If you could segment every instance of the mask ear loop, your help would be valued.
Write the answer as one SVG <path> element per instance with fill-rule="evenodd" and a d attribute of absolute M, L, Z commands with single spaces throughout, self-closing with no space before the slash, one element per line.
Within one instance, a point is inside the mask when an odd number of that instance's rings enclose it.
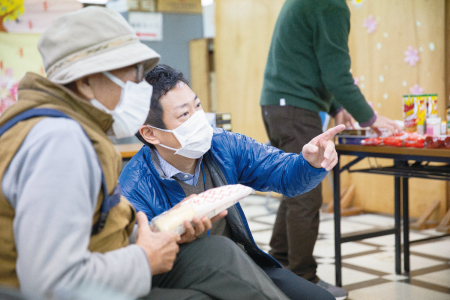
<path fill-rule="evenodd" d="M 160 143 L 159 146 L 160 144 L 160 146 L 173 151 L 178 151 L 179 149 L 172 148 L 164 145 Z"/>
<path fill-rule="evenodd" d="M 162 131 L 166 132 L 173 133 L 173 130 L 168 130 L 162 129 L 149 125 L 146 124 L 145 126 L 156 129 Z M 179 149 L 172 148 L 164 145 L 160 143 L 159 146 L 160 144 L 160 146 L 173 151 L 178 151 Z"/>
<path fill-rule="evenodd" d="M 173 130 L 162 129 L 157 127 L 151 126 L 152 125 L 145 124 L 145 126 L 149 127 L 162 131 L 172 133 L 178 128 L 182 126 L 184 123 L 182 124 L 175 129 Z M 116 77 L 114 77 L 118 80 L 121 80 Z M 115 76 L 111 74 L 110 74 L 108 75 Z M 195 112 L 197 113 L 201 111 L 199 111 Z M 188 119 L 186 122 L 187 122 L 190 120 Z M 204 110 L 200 110 L 202 111 Z"/>
<path fill-rule="evenodd" d="M 126 87 L 125 86 L 126 84 L 121 80 L 109 72 L 107 71 L 101 73 L 104 75 L 113 82 L 122 88 L 122 89 Z"/>
<path fill-rule="evenodd" d="M 162 131 L 166 132 L 173 133 L 174 130 L 161 129 L 147 124 L 145 124 L 145 126 L 149 127 Z"/>

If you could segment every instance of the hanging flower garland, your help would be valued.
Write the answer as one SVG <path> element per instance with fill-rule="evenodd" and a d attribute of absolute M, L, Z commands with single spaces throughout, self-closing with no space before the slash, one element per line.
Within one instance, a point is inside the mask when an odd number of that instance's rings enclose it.
<path fill-rule="evenodd" d="M 415 66 L 418 61 L 420 60 L 419 55 L 419 51 L 415 49 L 411 46 L 409 46 L 407 50 L 405 52 L 405 57 L 404 61 L 407 63 L 411 66 Z"/>
<path fill-rule="evenodd" d="M 410 93 L 414 95 L 419 95 L 423 94 L 424 91 L 422 87 L 421 87 L 417 84 L 416 84 L 412 87 L 410 87 Z"/>
<path fill-rule="evenodd" d="M 18 86 L 18 82 L 13 76 L 14 72 L 12 68 L 6 68 L 3 74 L 0 74 L 0 114 L 8 107 L 15 103 L 17 100 Z"/>
<path fill-rule="evenodd" d="M 375 21 L 372 15 L 369 15 L 367 19 L 364 19 L 363 27 L 366 28 L 367 28 L 367 32 L 370 34 L 376 31 L 378 23 L 379 22 Z"/>

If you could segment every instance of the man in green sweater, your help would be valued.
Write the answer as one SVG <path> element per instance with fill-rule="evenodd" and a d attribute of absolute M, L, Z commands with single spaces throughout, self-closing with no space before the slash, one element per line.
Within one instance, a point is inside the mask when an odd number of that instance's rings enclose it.
<path fill-rule="evenodd" d="M 271 144 L 287 152 L 298 153 L 307 142 L 322 132 L 322 126 L 319 111 L 329 112 L 338 124 L 352 125 L 352 117 L 357 120 L 362 127 L 371 127 L 379 132 L 378 128 L 386 128 L 392 131 L 402 130 L 394 121 L 374 113 L 355 83 L 349 70 L 351 65 L 348 46 L 348 38 L 350 27 L 350 12 L 345 0 L 287 0 L 280 13 L 274 30 L 265 72 L 261 98 L 262 114 L 264 122 Z M 319 209 L 322 203 L 321 185 L 307 193 L 293 198 L 283 198 L 279 207 L 270 245 L 271 249 L 270 254 L 294 273 L 327 289 L 338 299 L 345 299 L 348 293 L 344 289 L 332 286 L 319 279 L 316 274 L 317 265 L 312 254 L 318 233 L 319 221 Z"/>

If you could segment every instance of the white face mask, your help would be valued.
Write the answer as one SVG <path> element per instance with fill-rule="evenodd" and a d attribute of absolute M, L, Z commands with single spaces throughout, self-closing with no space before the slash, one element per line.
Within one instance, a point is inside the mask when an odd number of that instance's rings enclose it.
<path fill-rule="evenodd" d="M 114 122 L 112 126 L 113 131 L 116 138 L 123 138 L 132 136 L 137 133 L 139 129 L 146 121 L 150 108 L 153 87 L 148 83 L 145 80 L 139 83 L 128 81 L 125 83 L 115 76 L 108 72 L 103 72 L 104 75 L 122 88 L 121 97 L 120 101 L 113 111 L 110 110 L 97 100 L 93 99 L 90 101 L 92 105 L 112 115 Z"/>
<path fill-rule="evenodd" d="M 160 144 L 159 145 L 165 148 L 175 151 L 176 154 L 193 159 L 197 159 L 201 157 L 210 149 L 213 133 L 213 129 L 209 123 L 203 110 L 200 110 L 195 113 L 185 122 L 174 130 L 169 130 L 161 129 L 148 125 L 147 126 L 163 131 L 173 133 L 181 145 L 181 149 L 176 149 Z"/>

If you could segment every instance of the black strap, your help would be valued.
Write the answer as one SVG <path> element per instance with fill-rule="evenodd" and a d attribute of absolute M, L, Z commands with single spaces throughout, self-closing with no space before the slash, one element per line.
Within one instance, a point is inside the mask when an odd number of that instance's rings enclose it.
<path fill-rule="evenodd" d="M 1 127 L 0 128 L 0 137 L 8 130 L 19 122 L 25 120 L 27 120 L 31 118 L 44 116 L 49 117 L 53 117 L 66 118 L 71 119 L 67 115 L 57 110 L 51 109 L 30 109 L 18 115 L 17 115 L 8 121 Z"/>
<path fill-rule="evenodd" d="M 112 195 L 108 195 L 106 182 L 103 171 L 98 160 L 100 168 L 102 172 L 102 180 L 103 200 L 101 210 L 100 217 L 97 223 L 93 225 L 91 235 L 99 234 L 104 227 L 110 209 L 116 205 L 120 202 L 120 198 L 121 192 L 120 184 L 117 184 Z M 0 137 L 8 130 L 19 122 L 30 119 L 36 117 L 51 117 L 71 119 L 70 117 L 63 113 L 59 111 L 54 109 L 42 108 L 34 108 L 21 113 L 17 115 L 8 121 L 2 126 L 0 128 Z M 87 137 L 88 137 L 84 129 L 80 126 Z"/>
<path fill-rule="evenodd" d="M 209 150 L 203 157 L 206 165 L 210 173 L 214 186 L 217 187 L 223 186 L 228 184 L 225 177 L 220 168 L 213 158 Z"/>

